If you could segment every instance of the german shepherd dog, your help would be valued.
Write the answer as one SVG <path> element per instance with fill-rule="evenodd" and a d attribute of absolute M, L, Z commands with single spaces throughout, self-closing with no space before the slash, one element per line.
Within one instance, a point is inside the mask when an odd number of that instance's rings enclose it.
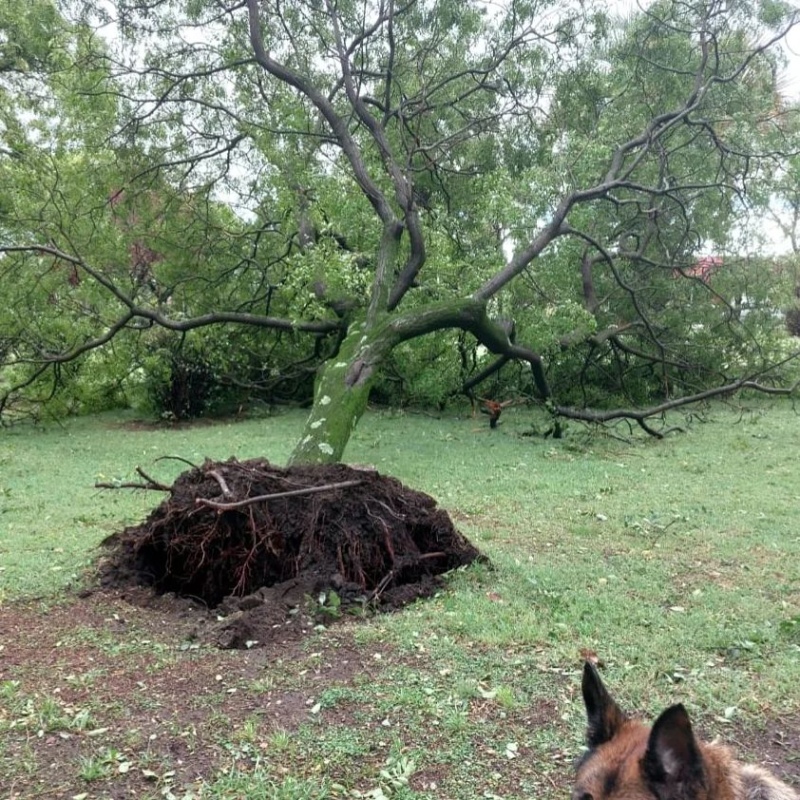
<path fill-rule="evenodd" d="M 800 800 L 800 795 L 761 768 L 737 762 L 728 748 L 718 744 L 700 742 L 694 736 L 688 715 L 683 705 L 673 705 L 660 715 L 651 728 L 627 716 L 610 696 L 594 666 L 587 662 L 583 670 L 582 691 L 588 717 L 587 742 L 589 749 L 578 765 L 572 800 Z"/>

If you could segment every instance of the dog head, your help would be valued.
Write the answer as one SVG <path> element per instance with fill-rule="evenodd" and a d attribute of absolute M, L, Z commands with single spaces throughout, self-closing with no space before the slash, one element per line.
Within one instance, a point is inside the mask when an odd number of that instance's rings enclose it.
<path fill-rule="evenodd" d="M 709 786 L 702 751 L 693 733 L 687 712 L 682 705 L 672 706 L 662 713 L 651 728 L 626 716 L 606 690 L 595 667 L 587 662 L 583 671 L 582 691 L 588 717 L 587 738 L 588 751 L 579 764 L 572 800 L 704 800 L 718 795 Z"/>

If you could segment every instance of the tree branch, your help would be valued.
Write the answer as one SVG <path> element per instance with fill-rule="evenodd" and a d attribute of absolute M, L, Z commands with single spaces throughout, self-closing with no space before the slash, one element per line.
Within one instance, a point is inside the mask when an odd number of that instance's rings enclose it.
<path fill-rule="evenodd" d="M 362 480 L 352 480 L 341 482 L 270 494 L 251 497 L 235 502 L 224 503 L 203 498 L 196 498 L 195 503 L 200 506 L 208 507 L 220 511 L 233 510 L 255 504 L 282 498 L 300 496 L 347 488 L 362 484 Z"/>
<path fill-rule="evenodd" d="M 643 409 L 625 409 L 621 408 L 605 410 L 580 409 L 568 406 L 554 406 L 554 413 L 560 417 L 593 423 L 603 423 L 621 419 L 629 419 L 641 423 L 649 418 L 661 415 L 668 411 L 705 401 L 713 398 L 746 390 L 751 390 L 774 396 L 790 396 L 796 392 L 800 386 L 800 380 L 788 387 L 779 387 L 767 386 L 749 378 L 745 378 L 727 384 L 702 391 L 685 397 L 673 399 L 655 406 Z M 641 426 L 652 435 L 660 435 L 643 425 Z"/>

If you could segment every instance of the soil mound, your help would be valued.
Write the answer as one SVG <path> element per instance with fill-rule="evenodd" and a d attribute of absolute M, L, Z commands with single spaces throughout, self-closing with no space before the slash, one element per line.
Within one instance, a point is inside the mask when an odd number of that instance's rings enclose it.
<path fill-rule="evenodd" d="M 310 602 L 318 611 L 334 617 L 351 607 L 393 608 L 436 591 L 438 575 L 483 557 L 430 496 L 403 486 L 399 481 L 370 470 L 338 464 L 279 468 L 262 459 L 231 461 L 207 462 L 180 475 L 169 489 L 170 494 L 143 523 L 114 534 L 105 541 L 107 556 L 101 567 L 101 581 L 107 587 L 151 586 L 158 594 L 169 593 L 197 599 L 226 616 L 224 630 L 215 630 L 213 638 L 224 647 L 249 646 L 265 633 L 254 619 L 266 613 L 273 628 L 276 617 L 296 613 Z"/>

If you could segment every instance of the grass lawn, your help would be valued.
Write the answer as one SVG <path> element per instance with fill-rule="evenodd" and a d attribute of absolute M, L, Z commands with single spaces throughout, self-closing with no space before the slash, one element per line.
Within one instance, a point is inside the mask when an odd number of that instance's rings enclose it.
<path fill-rule="evenodd" d="M 338 623 L 302 639 L 243 652 L 219 652 L 176 636 L 158 603 L 144 608 L 115 593 L 78 596 L 103 537 L 141 518 L 161 499 L 159 494 L 95 490 L 94 481 L 132 480 L 137 465 L 167 483 L 186 465 L 158 457 L 170 454 L 188 459 L 264 456 L 283 463 L 303 424 L 301 411 L 261 419 L 152 429 L 119 414 L 0 432 L 0 798 L 230 798 L 380 798 L 454 800 L 568 797 L 572 760 L 580 753 L 585 719 L 579 688 L 583 656 L 596 653 L 605 665 L 604 680 L 624 706 L 651 716 L 671 702 L 684 702 L 703 735 L 723 737 L 740 753 L 800 787 L 800 502 L 800 417 L 787 403 L 771 406 L 755 399 L 736 407 L 714 406 L 680 432 L 658 442 L 618 428 L 613 436 L 572 426 L 563 440 L 528 437 L 530 412 L 511 408 L 492 432 L 483 419 L 372 412 L 360 424 L 345 455 L 433 495 L 495 566 L 458 571 L 439 595 L 395 614 Z"/>

